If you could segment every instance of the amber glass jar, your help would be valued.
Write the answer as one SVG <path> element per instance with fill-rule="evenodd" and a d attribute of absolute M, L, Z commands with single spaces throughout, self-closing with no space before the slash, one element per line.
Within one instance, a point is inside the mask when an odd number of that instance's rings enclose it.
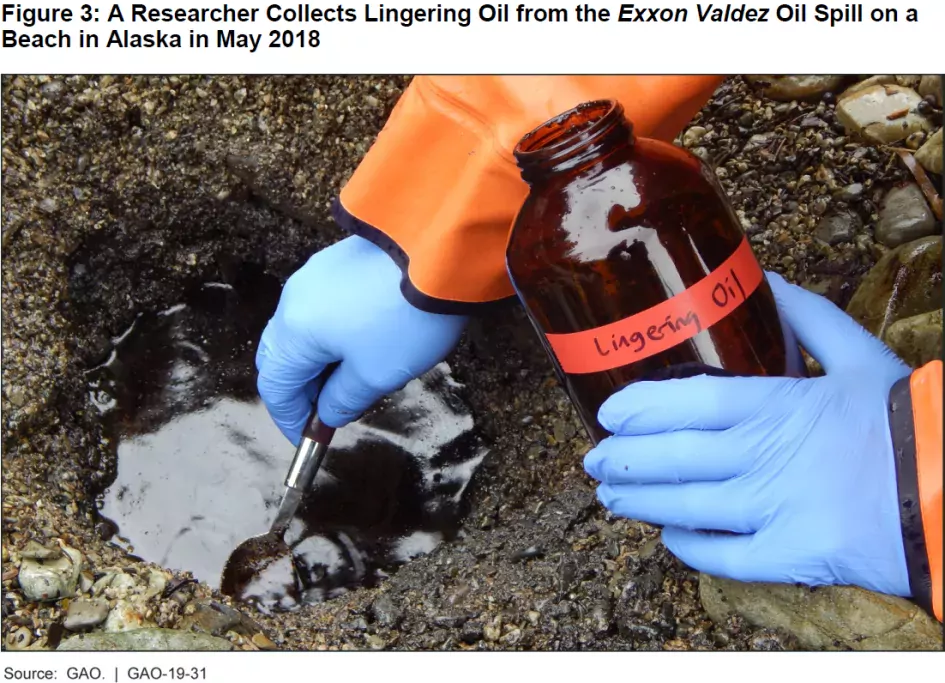
<path fill-rule="evenodd" d="M 786 375 L 786 345 L 774 298 L 740 225 L 713 172 L 693 154 L 665 142 L 636 138 L 619 102 L 603 101 L 586 103 L 546 123 L 524 137 L 515 149 L 516 161 L 531 190 L 514 224 L 507 250 L 507 264 L 511 280 L 594 444 L 609 434 L 597 422 L 597 410 L 608 397 L 633 381 L 683 377 L 706 373 L 738 375 Z"/>

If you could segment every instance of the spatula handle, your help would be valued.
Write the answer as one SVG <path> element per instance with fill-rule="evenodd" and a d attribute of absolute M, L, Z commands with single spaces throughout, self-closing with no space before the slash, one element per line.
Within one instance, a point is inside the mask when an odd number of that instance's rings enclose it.
<path fill-rule="evenodd" d="M 285 485 L 294 489 L 304 491 L 310 488 L 327 452 L 335 430 L 321 422 L 317 414 L 317 397 L 303 429 L 301 440 L 285 481 Z M 333 363 L 327 367 L 323 374 L 322 387 L 327 380 L 340 363 Z"/>

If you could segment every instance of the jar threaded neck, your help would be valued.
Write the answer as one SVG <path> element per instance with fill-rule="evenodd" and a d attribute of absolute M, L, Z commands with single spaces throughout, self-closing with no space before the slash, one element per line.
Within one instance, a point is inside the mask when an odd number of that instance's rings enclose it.
<path fill-rule="evenodd" d="M 625 118 L 623 106 L 614 100 L 599 100 L 582 104 L 546 122 L 523 137 L 516 147 L 513 153 L 524 180 L 531 184 L 549 176 L 597 160 L 619 145 L 633 145 L 633 124 Z"/>

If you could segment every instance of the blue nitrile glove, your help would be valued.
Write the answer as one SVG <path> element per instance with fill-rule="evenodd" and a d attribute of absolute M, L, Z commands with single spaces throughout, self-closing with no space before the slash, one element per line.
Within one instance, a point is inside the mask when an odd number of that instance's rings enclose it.
<path fill-rule="evenodd" d="M 298 445 L 303 425 L 317 395 L 319 419 L 336 429 L 356 419 L 378 400 L 440 363 L 458 342 L 468 318 L 423 312 L 406 301 L 400 289 L 402 271 L 383 250 L 361 237 L 352 236 L 314 254 L 305 265 L 290 277 L 284 288 L 276 312 L 263 332 L 256 358 L 258 390 L 272 418 L 288 439 Z M 319 392 L 320 373 L 334 361 L 342 361 Z"/>
<path fill-rule="evenodd" d="M 910 594 L 900 523 L 896 475 L 887 416 L 888 396 L 893 383 L 911 372 L 891 351 L 828 300 L 785 282 L 780 276 L 768 274 L 783 320 L 827 373 L 821 378 L 732 378 L 707 376 L 633 384 L 614 394 L 599 410 L 598 420 L 611 434 L 585 457 L 586 472 L 601 482 L 597 495 L 606 508 L 622 516 L 662 526 L 665 546 L 689 566 L 707 573 L 738 580 L 817 585 L 853 585 L 904 597 Z"/>

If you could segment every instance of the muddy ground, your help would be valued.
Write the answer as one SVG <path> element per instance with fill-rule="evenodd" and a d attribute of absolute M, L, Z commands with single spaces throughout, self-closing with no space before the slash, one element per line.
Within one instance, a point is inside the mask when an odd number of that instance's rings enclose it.
<path fill-rule="evenodd" d="M 113 569 L 144 576 L 143 561 L 111 542 L 96 514 L 95 496 L 114 479 L 114 451 L 89 400 L 84 372 L 103 360 L 110 338 L 127 329 L 137 312 L 167 308 L 198 278 L 225 279 L 236 261 L 251 258 L 284 281 L 311 253 L 341 236 L 328 217 L 329 203 L 376 135 L 409 78 L 103 77 L 3 78 L 3 635 L 27 628 L 34 646 L 53 647 L 63 636 L 64 604 L 30 604 L 19 591 L 12 559 L 32 539 L 46 544 L 57 538 L 82 551 L 92 580 Z M 248 612 L 280 648 L 791 650 L 791 638 L 740 623 L 711 624 L 698 602 L 698 575 L 668 554 L 651 527 L 610 517 L 599 505 L 581 463 L 587 443 L 542 351 L 516 305 L 511 303 L 473 325 L 449 362 L 457 379 L 466 384 L 479 428 L 491 451 L 471 485 L 468 517 L 459 538 L 402 568 L 376 589 L 362 589 L 291 615 L 269 616 Z M 871 237 L 876 214 L 873 193 L 904 174 L 886 153 L 848 140 L 833 115 L 831 98 L 805 104 L 770 102 L 736 77 L 724 85 L 694 123 L 704 129 L 696 145 L 699 154 L 722 169 L 720 176 L 764 265 L 845 305 L 861 277 L 884 251 Z M 832 246 L 812 238 L 813 226 L 837 199 L 836 187 L 858 184 L 861 193 L 848 199 L 863 218 L 853 238 Z M 190 583 L 153 599 L 148 618 L 155 624 L 179 629 L 199 603 L 232 601 Z M 823 171 L 825 150 L 831 150 L 830 176 Z"/>

